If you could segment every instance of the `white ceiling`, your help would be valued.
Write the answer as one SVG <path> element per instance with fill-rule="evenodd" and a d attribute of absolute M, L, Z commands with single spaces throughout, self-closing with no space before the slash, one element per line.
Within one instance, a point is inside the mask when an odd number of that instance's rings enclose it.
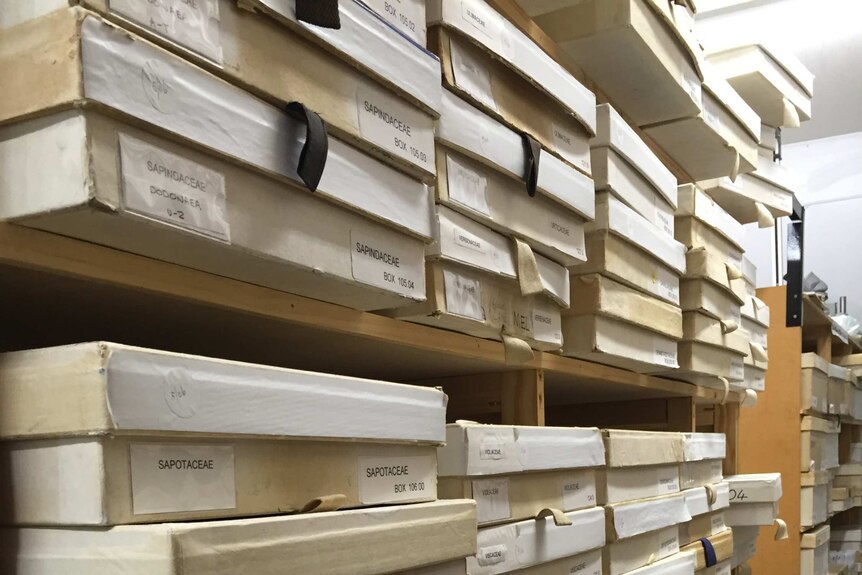
<path fill-rule="evenodd" d="M 744 37 L 746 42 L 775 42 L 797 57 L 815 76 L 812 120 L 803 124 L 801 128 L 785 130 L 784 138 L 788 143 L 812 140 L 862 131 L 862 23 L 862 0 L 738 0 L 735 6 L 711 11 L 709 0 L 702 0 L 697 4 L 701 10 L 697 19 L 698 32 L 705 46 L 715 43 L 725 43 L 728 35 Z M 729 4 L 728 0 L 710 0 L 716 5 Z"/>

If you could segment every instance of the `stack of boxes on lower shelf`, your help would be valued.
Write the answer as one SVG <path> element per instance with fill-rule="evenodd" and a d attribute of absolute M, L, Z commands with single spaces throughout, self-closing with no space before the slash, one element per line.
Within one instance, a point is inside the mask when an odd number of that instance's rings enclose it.
<path fill-rule="evenodd" d="M 595 96 L 537 45 L 482 0 L 432 0 L 427 3 L 429 47 L 439 56 L 444 87 L 441 114 L 436 133 L 437 182 L 433 245 L 428 248 L 428 297 L 425 303 L 395 311 L 396 317 L 505 341 L 511 361 L 532 357 L 529 349 L 559 350 L 563 343 L 560 312 L 569 306 L 568 267 L 585 261 L 584 223 L 594 218 L 595 206 L 588 144 L 596 125 Z"/>
<path fill-rule="evenodd" d="M 677 205 L 676 179 L 610 105 L 600 105 L 597 110 L 597 132 L 592 144 L 592 160 L 596 189 L 596 220 L 588 224 L 586 240 L 587 263 L 572 269 L 572 308 L 563 315 L 564 354 L 646 373 L 655 373 L 677 368 L 677 343 L 682 335 L 682 320 L 679 305 L 679 280 L 685 269 L 684 247 L 674 240 L 674 211 Z"/>
<path fill-rule="evenodd" d="M 476 500 L 479 530 L 476 554 L 466 560 L 466 572 L 471 575 L 493 575 L 507 573 L 551 575 L 569 573 L 601 574 L 601 550 L 605 542 L 605 518 L 603 509 L 597 506 L 597 468 L 604 466 L 605 457 L 601 434 L 598 429 L 491 425 L 460 422 L 448 425 L 445 446 L 438 451 L 440 481 L 438 491 L 441 498 Z"/>
<path fill-rule="evenodd" d="M 858 511 L 854 511 L 852 521 L 856 522 L 845 524 L 833 524 L 830 529 L 829 558 L 830 563 L 848 567 L 848 573 L 855 575 L 862 573 L 862 524 L 860 524 Z"/>
<path fill-rule="evenodd" d="M 741 329 L 741 309 L 747 295 L 742 273 L 742 226 L 695 185 L 687 184 L 679 188 L 680 201 L 676 219 L 676 238 L 688 247 L 686 275 L 681 284 L 681 303 L 684 314 L 683 337 L 680 356 L 680 370 L 674 376 L 702 385 L 728 389 L 742 389 L 744 385 L 744 360 L 749 352 L 749 344 Z"/>
<path fill-rule="evenodd" d="M 261 573 L 297 572 L 371 575 L 400 572 L 460 560 L 475 553 L 476 503 L 466 500 L 437 501 L 437 449 L 445 440 L 446 396 L 439 390 L 210 359 L 105 343 L 92 343 L 8 354 L 0 358 L 2 409 L 0 428 L 3 467 L 0 486 L 10 502 L 0 512 L 7 527 L 0 538 L 1 571 L 25 575 L 45 572 L 96 573 L 110 570 L 155 575 L 228 573 L 243 565 Z"/>
<path fill-rule="evenodd" d="M 441 109 L 440 61 L 358 0 L 341 1 L 332 28 L 308 24 L 293 2 L 212 0 L 181 3 L 169 10 L 155 2 L 71 0 L 4 6 L 0 59 L 8 95 L 0 106 L 0 156 L 5 168 L 0 217 L 20 224 L 59 233 L 205 271 L 364 310 L 387 309 L 425 300 L 424 246 L 433 238 L 428 183 L 435 181 L 434 123 Z"/>
<path fill-rule="evenodd" d="M 730 490 L 730 506 L 725 515 L 726 524 L 734 530 L 734 546 L 732 566 L 735 568 L 749 561 L 757 551 L 756 544 L 761 527 L 777 525 L 776 539 L 786 537 L 786 527 L 779 519 L 779 501 L 782 497 L 781 476 L 777 473 L 767 474 L 739 475 L 725 478 Z"/>

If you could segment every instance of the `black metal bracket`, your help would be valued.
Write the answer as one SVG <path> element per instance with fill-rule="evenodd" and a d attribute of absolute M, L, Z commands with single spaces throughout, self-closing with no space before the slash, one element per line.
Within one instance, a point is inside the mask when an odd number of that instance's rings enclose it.
<path fill-rule="evenodd" d="M 773 162 L 781 162 L 783 159 L 783 149 L 782 134 L 782 130 L 780 127 L 775 129 L 776 148 L 773 152 Z"/>
<path fill-rule="evenodd" d="M 804 219 L 805 209 L 794 196 L 792 212 L 790 216 L 790 222 L 787 228 L 786 249 L 786 274 L 784 278 L 787 286 L 786 317 L 786 327 L 801 327 L 803 320 L 803 302 L 802 295 L 804 240 Z"/>

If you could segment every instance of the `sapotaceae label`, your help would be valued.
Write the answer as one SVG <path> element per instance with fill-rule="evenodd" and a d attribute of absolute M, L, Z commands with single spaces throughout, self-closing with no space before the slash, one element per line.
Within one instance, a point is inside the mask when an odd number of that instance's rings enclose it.
<path fill-rule="evenodd" d="M 424 47 L 426 43 L 427 36 L 426 31 L 425 8 L 424 0 L 363 0 L 367 5 L 391 24 L 410 38 Z"/>
<path fill-rule="evenodd" d="M 220 36 L 219 0 L 110 0 L 110 10 L 141 26 L 154 32 L 219 64 L 223 64 L 223 54 Z"/>
<path fill-rule="evenodd" d="M 227 445 L 194 445 L 161 443 L 163 444 L 130 444 L 130 463 L 132 487 L 133 511 L 134 515 L 234 509 L 236 505 L 234 447 Z"/>
<path fill-rule="evenodd" d="M 366 230 L 352 229 L 351 234 L 351 258 L 352 274 L 355 280 L 413 298 L 425 297 L 424 270 L 424 254 L 422 249 L 415 250 L 410 248 L 413 244 L 404 244 Z"/>
<path fill-rule="evenodd" d="M 472 494 L 477 506 L 477 519 L 479 523 L 484 523 L 509 519 L 511 515 L 509 500 L 509 482 L 507 478 L 496 479 L 476 480 L 472 482 Z"/>
<path fill-rule="evenodd" d="M 358 477 L 359 497 L 362 504 L 382 504 L 431 499 L 436 498 L 436 457 L 432 456 L 386 457 L 360 457 L 358 463 Z"/>
<path fill-rule="evenodd" d="M 431 173 L 435 173 L 433 119 L 419 110 L 394 96 L 386 94 L 383 90 L 373 90 L 366 87 L 362 87 L 357 90 L 356 99 L 360 133 L 362 137 L 385 151 L 416 165 Z"/>
<path fill-rule="evenodd" d="M 224 241 L 230 241 L 229 226 L 226 215 L 226 198 L 224 177 L 221 173 L 125 134 L 120 134 L 120 149 L 124 207 L 126 211 L 134 213 Z"/>

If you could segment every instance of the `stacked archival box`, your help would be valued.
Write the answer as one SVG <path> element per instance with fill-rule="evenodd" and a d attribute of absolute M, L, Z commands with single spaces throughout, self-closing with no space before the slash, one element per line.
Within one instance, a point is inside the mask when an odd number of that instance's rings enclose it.
<path fill-rule="evenodd" d="M 742 274 L 746 291 L 744 304 L 741 309 L 742 330 L 749 342 L 749 352 L 744 361 L 744 387 L 759 392 L 765 391 L 765 378 L 768 367 L 768 343 L 767 334 L 769 326 L 769 308 L 756 295 L 756 281 L 757 269 L 749 259 L 744 257 L 742 263 Z"/>
<path fill-rule="evenodd" d="M 725 514 L 725 519 L 728 526 L 732 527 L 734 535 L 734 551 L 733 564 L 734 568 L 749 561 L 756 554 L 756 541 L 762 526 L 771 526 L 777 522 L 779 526 L 776 538 L 786 537 L 786 527 L 779 519 L 779 501 L 782 496 L 781 477 L 778 473 L 765 474 L 727 476 L 726 480 L 730 487 L 730 507 Z"/>
<path fill-rule="evenodd" d="M 684 247 L 673 239 L 673 214 L 677 204 L 676 179 L 610 105 L 597 107 L 597 131 L 591 150 L 596 189 L 596 220 L 587 226 L 588 233 L 586 239 L 587 263 L 572 269 L 572 306 L 563 318 L 564 354 L 647 373 L 677 367 L 677 342 L 682 334 L 682 318 L 679 306 L 679 277 L 684 271 Z"/>
<path fill-rule="evenodd" d="M 396 307 L 425 299 L 424 244 L 432 239 L 428 183 L 436 176 L 433 128 L 441 104 L 439 61 L 357 1 L 343 2 L 339 8 L 341 30 L 327 30 L 298 21 L 293 3 L 264 0 L 241 4 L 262 11 L 254 14 L 226 0 L 182 4 L 182 19 L 152 3 L 74 0 L 11 8 L 1 37 L 0 68 L 11 80 L 0 110 L 0 156 L 8 167 L 0 195 L 0 215 L 5 219 L 262 285 L 366 310 Z M 45 156 L 53 158 L 52 169 L 42 169 Z M 39 16 L 40 7 L 60 8 Z"/>
<path fill-rule="evenodd" d="M 434 0 L 427 3 L 428 44 L 440 57 L 444 89 L 437 133 L 437 167 L 435 244 L 428 249 L 428 302 L 395 312 L 396 317 L 505 341 L 512 358 L 530 358 L 529 347 L 554 351 L 562 346 L 560 311 L 569 305 L 568 277 L 548 290 L 548 279 L 568 274 L 565 268 L 585 261 L 584 223 L 594 217 L 595 210 L 588 141 L 595 130 L 595 97 L 537 45 L 481 0 Z M 447 246 L 461 252 L 458 257 Z M 480 258 L 491 263 L 476 264 Z"/>
<path fill-rule="evenodd" d="M 627 573 L 638 573 L 657 560 L 675 561 L 680 552 L 680 526 L 691 521 L 685 496 L 680 489 L 680 466 L 684 460 L 684 435 L 676 433 L 670 433 L 604 430 L 607 468 L 600 473 L 597 484 L 599 503 L 604 505 L 607 512 L 607 534 L 608 544 L 604 551 L 604 575 L 621 575 Z M 694 574 L 693 562 L 684 572 Z"/>
<path fill-rule="evenodd" d="M 447 426 L 446 445 L 438 449 L 439 474 L 440 478 L 438 490 L 441 498 L 472 499 L 476 500 L 479 529 L 476 555 L 467 559 L 466 571 L 470 575 L 492 575 L 504 573 L 560 575 L 576 572 L 592 575 L 601 575 L 601 550 L 605 542 L 605 512 L 597 506 L 596 469 L 604 465 L 605 457 L 601 433 L 596 429 L 486 425 L 462 421 Z"/>
<path fill-rule="evenodd" d="M 681 303 L 684 314 L 683 341 L 680 347 L 680 369 L 672 375 L 700 385 L 735 389 L 744 388 L 744 359 L 749 353 L 748 341 L 741 331 L 741 309 L 747 295 L 742 277 L 742 226 L 694 184 L 680 186 L 676 225 L 676 238 L 688 247 L 686 273 L 681 284 Z"/>
<path fill-rule="evenodd" d="M 2 406 L 3 491 L 12 495 L 2 514 L 8 528 L 0 540 L 0 560 L 7 570 L 27 575 L 67 568 L 82 573 L 100 573 L 119 568 L 125 573 L 231 573 L 240 564 L 264 574 L 285 570 L 325 573 L 391 573 L 464 558 L 475 551 L 475 505 L 466 501 L 436 502 L 436 448 L 445 441 L 446 396 L 438 390 L 203 358 L 106 343 L 89 343 L 5 354 L 0 359 Z M 333 560 L 318 562 L 323 549 Z M 280 514 L 319 511 L 311 516 Z M 93 546 L 106 552 L 88 553 Z"/>

